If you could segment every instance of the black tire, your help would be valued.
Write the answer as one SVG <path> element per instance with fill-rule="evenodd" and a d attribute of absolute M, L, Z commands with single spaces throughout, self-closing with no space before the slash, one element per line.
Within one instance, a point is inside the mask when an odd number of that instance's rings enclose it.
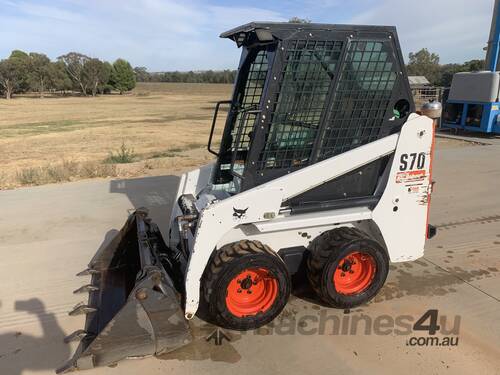
<path fill-rule="evenodd" d="M 340 308 L 352 308 L 368 302 L 376 295 L 383 285 L 387 277 L 389 266 L 389 260 L 386 250 L 377 242 L 373 240 L 366 234 L 356 228 L 341 227 L 324 233 L 313 240 L 308 249 L 310 252 L 307 263 L 307 274 L 310 285 L 320 299 L 329 306 Z M 375 267 L 374 274 L 365 289 L 353 294 L 340 293 L 337 289 L 334 282 L 334 273 L 339 267 L 339 263 L 347 256 L 356 252 L 361 252 L 369 256 Z"/>
<path fill-rule="evenodd" d="M 291 290 L 291 281 L 286 266 L 279 256 L 267 246 L 257 241 L 242 240 L 242 241 L 226 245 L 213 254 L 202 278 L 202 292 L 205 304 L 210 320 L 223 328 L 243 331 L 258 328 L 272 321 L 284 308 L 288 300 Z M 272 280 L 276 280 L 276 285 L 277 294 L 269 308 L 250 316 L 237 316 L 230 311 L 226 302 L 230 282 L 247 269 L 265 269 Z"/>

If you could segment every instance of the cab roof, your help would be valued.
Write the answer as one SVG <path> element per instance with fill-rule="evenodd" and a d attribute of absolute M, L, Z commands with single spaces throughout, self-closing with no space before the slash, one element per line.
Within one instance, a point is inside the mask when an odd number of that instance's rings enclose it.
<path fill-rule="evenodd" d="M 227 38 L 236 42 L 239 47 L 245 44 L 250 40 L 256 39 L 261 42 L 270 42 L 276 39 L 280 40 L 289 39 L 293 39 L 294 34 L 303 31 L 317 31 L 326 32 L 343 31 L 377 33 L 389 33 L 396 36 L 396 28 L 392 26 L 348 25 L 331 24 L 311 23 L 272 22 L 251 22 L 232 29 L 220 34 L 220 38 Z"/>

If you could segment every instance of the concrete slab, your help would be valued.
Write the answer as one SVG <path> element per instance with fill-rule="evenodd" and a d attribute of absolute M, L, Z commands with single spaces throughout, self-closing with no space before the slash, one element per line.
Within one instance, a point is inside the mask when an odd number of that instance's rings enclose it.
<path fill-rule="evenodd" d="M 222 374 L 327 373 L 379 374 L 394 373 L 439 374 L 500 373 L 500 271 L 500 200 L 498 196 L 500 176 L 500 146 L 491 146 L 438 150 L 434 176 L 438 182 L 432 202 L 432 222 L 440 227 L 439 235 L 428 243 L 425 258 L 413 263 L 393 265 L 386 286 L 374 301 L 349 313 L 320 306 L 308 292 L 293 297 L 275 326 L 250 333 L 230 333 L 232 341 L 219 346 L 205 340 L 214 328 L 196 320 L 193 325 L 196 341 L 184 348 L 160 358 L 121 362 L 116 369 L 104 368 L 93 370 L 88 374 L 186 374 L 191 373 Z M 82 298 L 70 293 L 86 281 L 73 275 L 83 269 L 98 247 L 112 235 L 111 229 L 120 229 L 130 208 L 150 206 L 153 219 L 161 224 L 167 222 L 178 177 L 165 176 L 130 180 L 97 180 L 0 192 L 0 251 L 2 258 L 0 265 L 0 375 L 50 374 L 70 356 L 76 345 L 64 345 L 61 338 L 83 326 L 83 318 L 68 317 L 67 312 Z M 450 330 L 459 318 L 459 332 L 448 336 L 460 339 L 457 346 L 410 346 L 411 337 L 426 337 L 426 332 L 411 331 L 411 325 L 429 309 L 439 309 L 439 316 L 446 318 L 445 327 Z"/>
<path fill-rule="evenodd" d="M 446 129 L 442 128 L 437 134 L 437 137 L 443 139 L 449 139 L 466 142 L 473 143 L 480 145 L 500 145 L 500 135 L 494 134 L 486 134 L 474 132 L 457 130 L 453 129 Z"/>

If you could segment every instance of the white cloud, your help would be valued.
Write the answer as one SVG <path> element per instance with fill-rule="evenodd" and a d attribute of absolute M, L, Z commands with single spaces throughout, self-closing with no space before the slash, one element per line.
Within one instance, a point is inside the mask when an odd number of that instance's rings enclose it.
<path fill-rule="evenodd" d="M 360 23 L 397 25 L 405 57 L 410 52 L 426 47 L 440 54 L 442 62 L 459 62 L 485 56 L 482 50 L 487 41 L 492 10 L 492 0 L 361 0 L 347 2 L 343 0 L 292 0 L 285 2 L 270 2 L 236 3 L 230 6 L 216 5 L 217 0 L 109 0 L 0 0 L 0 57 L 7 56 L 12 49 L 43 52 L 53 58 L 73 50 L 111 61 L 119 57 L 127 58 L 134 65 L 142 65 L 154 70 L 176 70 L 233 68 L 237 66 L 240 52 L 231 41 L 218 39 L 220 33 L 238 25 L 253 21 L 283 21 L 294 15 L 326 23 Z"/>
<path fill-rule="evenodd" d="M 74 22 L 83 20 L 81 16 L 76 13 L 62 9 L 56 8 L 51 6 L 47 6 L 42 4 L 35 4 L 25 1 L 11 2 L 13 1 L 8 1 L 3 4 L 7 4 L 15 9 L 19 12 L 26 15 L 31 16 L 48 19 L 63 21 L 70 21 Z"/>
<path fill-rule="evenodd" d="M 231 41 L 218 39 L 219 34 L 228 29 L 253 20 L 285 20 L 278 13 L 255 7 L 226 7 L 207 5 L 198 1 L 150 0 L 125 1 L 121 0 L 83 0 L 55 1 L 45 5 L 32 1 L 15 2 L 0 0 L 0 4 L 8 11 L 0 13 L 0 38 L 3 42 L 0 48 L 0 56 L 7 56 L 12 49 L 43 52 L 54 58 L 69 51 L 74 50 L 111 61 L 119 57 L 129 59 L 133 65 L 142 65 L 154 70 L 175 70 L 236 68 L 239 52 Z"/>
<path fill-rule="evenodd" d="M 258 8 L 250 7 L 234 7 L 212 6 L 208 6 L 209 13 L 208 22 L 213 23 L 222 27 L 223 31 L 227 29 L 254 21 L 287 21 L 287 18 L 282 16 L 276 12 Z"/>
<path fill-rule="evenodd" d="M 353 23 L 384 24 L 397 26 L 401 44 L 406 56 L 411 51 L 415 51 L 425 47 L 440 54 L 442 62 L 462 62 L 469 59 L 478 58 L 485 58 L 482 49 L 487 43 L 492 15 L 493 0 L 423 0 L 417 1 L 381 0 L 374 2 L 363 0 L 366 4 L 367 10 L 349 20 Z"/>

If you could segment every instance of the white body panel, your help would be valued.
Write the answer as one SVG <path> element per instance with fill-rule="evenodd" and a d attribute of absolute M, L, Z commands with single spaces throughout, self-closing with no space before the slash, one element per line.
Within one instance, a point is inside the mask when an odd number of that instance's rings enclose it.
<path fill-rule="evenodd" d="M 274 220 L 238 226 L 231 230 L 218 241 L 217 248 L 224 246 L 226 244 L 235 242 L 242 239 L 257 240 L 269 246 L 277 251 L 281 249 L 300 246 L 307 247 L 312 240 L 323 232 L 328 231 L 341 226 L 352 226 L 352 223 L 371 219 L 372 211 L 365 207 L 355 208 L 344 209 L 299 215 L 285 215 Z"/>
<path fill-rule="evenodd" d="M 314 213 L 308 213 L 300 215 L 283 215 L 271 221 L 255 223 L 255 227 L 262 233 L 281 231 L 292 230 L 317 226 L 322 225 L 325 223 L 341 223 L 352 222 L 362 220 L 369 220 L 372 216 L 372 211 L 364 207 L 354 208 L 340 209 L 332 211 L 326 211 Z"/>
<path fill-rule="evenodd" d="M 388 181 L 383 194 L 378 204 L 373 211 L 373 219 L 382 234 L 384 241 L 392 262 L 398 262 L 414 260 L 423 256 L 427 230 L 427 219 L 431 181 L 432 153 L 434 134 L 434 128 L 432 120 L 423 121 L 424 117 L 416 119 L 417 126 L 403 126 Z M 411 164 L 415 153 L 417 154 L 415 162 L 418 168 L 419 159 L 424 159 L 421 155 L 425 155 L 425 159 L 422 168 L 402 170 L 405 164 L 401 162 L 404 155 L 408 155 L 406 163 Z"/>
<path fill-rule="evenodd" d="M 200 295 L 200 280 L 212 251 L 226 244 L 243 239 L 258 239 L 276 251 L 286 247 L 307 246 L 312 239 L 323 232 L 341 226 L 362 226 L 374 229 L 372 235 L 385 245 L 391 260 L 396 262 L 416 259 L 423 255 L 426 232 L 428 197 L 430 182 L 431 152 L 433 141 L 433 121 L 425 116 L 411 115 L 399 134 L 392 135 L 323 161 L 226 199 L 207 203 L 200 213 L 194 237 L 190 238 L 189 244 L 191 252 L 185 279 L 186 289 L 185 317 L 190 320 L 197 311 Z M 394 152 L 395 154 L 385 189 L 377 206 L 372 211 L 367 207 L 351 208 L 297 215 L 291 215 L 281 207 L 282 202 Z M 178 196 L 188 193 L 196 196 L 208 184 L 212 166 L 208 166 L 182 176 Z M 180 214 L 177 204 L 172 213 L 173 218 Z"/>

